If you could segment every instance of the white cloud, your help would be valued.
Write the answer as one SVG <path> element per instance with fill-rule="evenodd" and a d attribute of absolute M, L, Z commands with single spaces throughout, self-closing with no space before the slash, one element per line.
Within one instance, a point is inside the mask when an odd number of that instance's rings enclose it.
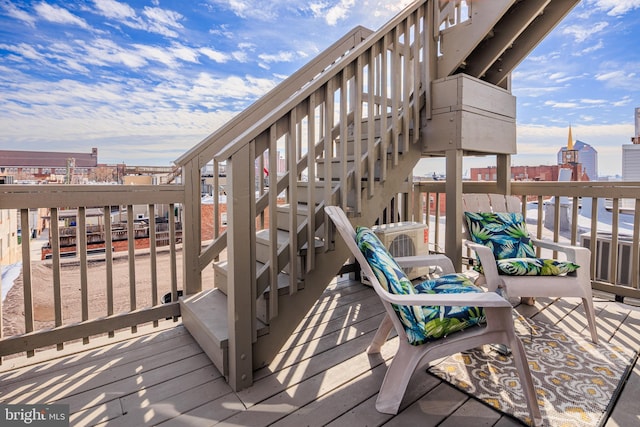
<path fill-rule="evenodd" d="M 339 21 L 346 19 L 352 9 L 355 5 L 355 0 L 341 0 L 336 4 L 332 5 L 326 1 L 320 2 L 312 2 L 308 7 L 316 18 L 324 18 L 327 24 L 331 26 L 336 26 Z"/>
<path fill-rule="evenodd" d="M 131 69 L 138 69 L 148 64 L 148 62 L 143 55 L 137 50 L 127 49 L 118 45 L 110 39 L 95 39 L 92 41 L 84 41 L 80 40 L 76 43 L 81 47 L 81 51 L 73 53 L 74 55 L 85 59 L 88 63 L 100 66 L 118 65 L 121 64 Z"/>
<path fill-rule="evenodd" d="M 140 15 L 129 5 L 115 0 L 94 0 L 97 13 L 109 19 L 112 19 L 122 24 L 134 29 L 138 29 L 172 38 L 176 38 L 180 34 L 176 31 L 184 28 L 181 22 L 185 17 L 181 14 L 174 11 L 157 7 L 151 7 L 145 6 Z"/>
<path fill-rule="evenodd" d="M 89 29 L 89 26 L 85 20 L 71 13 L 66 9 L 56 6 L 50 5 L 44 2 L 35 5 L 35 9 L 39 16 L 47 21 L 62 24 L 68 24 L 78 26 L 85 29 Z"/>
<path fill-rule="evenodd" d="M 576 108 L 580 105 L 574 102 L 560 102 L 551 100 L 545 102 L 544 105 L 547 106 L 554 108 L 571 109 Z"/>
<path fill-rule="evenodd" d="M 595 6 L 599 9 L 607 11 L 607 14 L 611 16 L 618 16 L 623 15 L 630 11 L 635 9 L 640 8 L 640 0 L 592 0 L 591 3 L 595 3 Z"/>
<path fill-rule="evenodd" d="M 287 8 L 295 7 L 290 1 L 276 0 L 265 1 L 261 0 L 210 0 L 211 3 L 217 4 L 230 10 L 239 17 L 246 19 L 257 19 L 263 21 L 274 21 L 279 15 L 279 8 L 284 5 Z"/>
<path fill-rule="evenodd" d="M 128 4 L 119 2 L 115 0 L 94 0 L 94 3 L 103 16 L 109 18 L 123 21 L 129 19 L 133 19 L 137 18 L 135 10 L 130 6 Z"/>
<path fill-rule="evenodd" d="M 249 60 L 249 55 L 247 52 L 243 51 L 233 51 L 235 52 L 231 52 L 231 56 L 237 61 L 241 63 L 247 63 Z"/>
<path fill-rule="evenodd" d="M 227 53 L 220 51 L 215 50 L 211 48 L 205 48 L 200 48 L 199 51 L 210 59 L 216 62 L 221 63 L 225 63 L 229 61 L 230 57 Z"/>
<path fill-rule="evenodd" d="M 155 7 L 145 7 L 143 13 L 148 19 L 148 30 L 152 32 L 171 37 L 177 37 L 178 33 L 174 30 L 183 28 L 182 24 L 178 21 L 183 20 L 183 16 L 177 12 Z"/>
<path fill-rule="evenodd" d="M 577 43 L 581 43 L 591 37 L 592 35 L 601 33 L 608 25 L 608 23 L 603 21 L 594 24 L 574 25 L 568 26 L 563 29 L 562 33 L 566 35 L 571 35 Z"/>
<path fill-rule="evenodd" d="M 640 75 L 637 74 L 638 67 L 638 63 L 625 63 L 621 64 L 613 63 L 608 63 L 601 66 L 602 71 L 595 76 L 595 79 L 605 83 L 607 87 L 622 89 L 630 91 L 637 92 L 640 85 Z"/>
<path fill-rule="evenodd" d="M 105 162 L 125 160 L 129 163 L 147 164 L 152 159 L 154 164 L 166 164 L 168 160 L 177 158 L 189 148 L 253 101 L 274 87 L 278 81 L 252 76 L 225 76 L 201 73 L 194 77 L 175 72 L 168 71 L 160 82 L 150 82 L 145 79 L 126 79 L 88 83 L 67 79 L 54 82 L 37 80 L 0 66 L 0 77 L 12 71 L 12 94 L 0 99 L 0 104 L 3 114 L 0 118 L 0 126 L 3 130 L 0 140 L 0 145 L 17 144 L 26 149 L 40 149 L 45 142 L 52 150 L 65 151 L 77 146 L 80 151 L 87 150 L 83 147 L 100 146 L 100 159 Z M 0 85 L 5 86 L 1 77 Z"/>
<path fill-rule="evenodd" d="M 197 50 L 177 43 L 174 43 L 169 50 L 175 58 L 186 62 L 197 63 L 199 54 Z"/>
<path fill-rule="evenodd" d="M 295 55 L 293 52 L 281 52 L 274 54 L 259 54 L 258 57 L 261 60 L 266 63 L 281 62 L 290 62 L 294 59 Z"/>
<path fill-rule="evenodd" d="M 133 45 L 141 55 L 145 58 L 149 60 L 158 62 L 163 64 L 170 68 L 174 68 L 178 66 L 175 55 L 169 50 L 160 47 L 148 45 L 138 44 Z"/>
<path fill-rule="evenodd" d="M 17 61 L 21 62 L 25 59 L 40 61 L 44 59 L 42 55 L 32 46 L 28 44 L 24 43 L 17 44 L 19 45 L 0 44 L 0 49 L 6 50 L 14 53 L 18 55 L 16 58 Z"/>
<path fill-rule="evenodd" d="M 599 40 L 598 43 L 584 49 L 579 52 L 580 55 L 586 55 L 591 54 L 591 53 L 601 49 L 604 48 L 604 44 L 602 40 Z"/>
<path fill-rule="evenodd" d="M 596 105 L 600 105 L 608 103 L 609 102 L 605 99 L 581 99 L 580 102 L 585 104 Z"/>
<path fill-rule="evenodd" d="M 14 4 L 10 3 L 4 3 L 3 6 L 7 13 L 7 15 L 13 18 L 26 23 L 31 27 L 35 27 L 36 18 L 27 12 L 21 9 L 17 8 Z"/>

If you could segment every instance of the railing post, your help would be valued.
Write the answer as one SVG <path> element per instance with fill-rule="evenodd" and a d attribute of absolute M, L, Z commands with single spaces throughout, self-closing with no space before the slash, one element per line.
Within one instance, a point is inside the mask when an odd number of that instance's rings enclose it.
<path fill-rule="evenodd" d="M 227 253 L 228 259 L 227 294 L 229 343 L 228 345 L 229 383 L 233 390 L 241 390 L 252 385 L 253 379 L 252 342 L 255 314 L 253 310 L 255 298 L 255 267 L 250 248 L 256 236 L 251 236 L 255 219 L 251 217 L 251 205 L 255 203 L 255 196 L 252 192 L 253 185 L 250 181 L 251 174 L 246 171 L 253 166 L 251 144 L 247 144 L 232 156 L 227 162 L 227 175 L 229 180 L 228 199 L 228 240 Z M 269 206 L 270 221 L 275 221 L 275 206 Z M 276 175 L 276 168 L 272 167 L 271 173 Z M 270 296 L 277 299 L 277 292 Z"/>
<path fill-rule="evenodd" d="M 185 194 L 185 203 L 183 209 L 183 247 L 182 251 L 183 259 L 183 286 L 186 295 L 190 295 L 200 292 L 202 289 L 201 279 L 202 275 L 199 263 L 201 240 L 201 216 L 200 207 L 201 191 L 200 168 L 197 159 L 190 161 L 184 168 L 183 175 Z"/>
<path fill-rule="evenodd" d="M 511 195 L 511 156 L 508 154 L 497 154 L 496 164 L 497 174 L 497 189 L 499 193 L 506 195 Z"/>
<path fill-rule="evenodd" d="M 461 271 L 462 265 L 462 162 L 463 154 L 462 150 L 456 149 L 446 151 L 446 175 L 447 177 L 445 185 L 446 191 L 446 224 L 445 247 L 445 253 L 452 261 L 456 271 Z"/>

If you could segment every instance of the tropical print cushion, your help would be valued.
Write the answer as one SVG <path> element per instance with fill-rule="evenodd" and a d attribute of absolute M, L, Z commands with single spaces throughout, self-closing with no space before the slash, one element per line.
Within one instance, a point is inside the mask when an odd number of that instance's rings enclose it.
<path fill-rule="evenodd" d="M 536 258 L 513 258 L 509 259 L 497 260 L 497 266 L 499 274 L 512 275 L 554 276 L 564 275 L 574 273 L 580 266 L 576 264 L 568 261 L 561 261 L 552 259 Z"/>
<path fill-rule="evenodd" d="M 506 275 L 529 275 L 552 276 L 563 275 L 573 273 L 580 267 L 576 264 L 571 262 L 551 259 L 536 258 L 534 249 L 522 213 L 464 212 L 470 236 L 473 242 L 481 244 L 491 248 L 497 263 L 498 273 Z M 479 264 L 475 269 L 482 273 L 482 268 Z"/>
<path fill-rule="evenodd" d="M 467 306 L 422 306 L 425 319 L 425 326 L 428 339 L 434 339 L 441 338 L 456 331 L 460 331 L 470 326 L 486 323 L 484 308 Z M 475 285 L 466 275 L 455 273 L 457 274 L 449 274 L 433 279 L 429 279 L 415 286 L 416 292 L 421 293 L 441 294 L 450 293 L 478 293 L 484 291 Z"/>
<path fill-rule="evenodd" d="M 454 292 L 483 292 L 475 286 L 465 276 L 462 282 L 457 275 L 445 276 L 441 278 L 423 282 L 416 289 L 378 238 L 371 230 L 365 227 L 356 227 L 356 243 L 367 260 L 380 284 L 388 292 L 394 294 L 404 294 Z M 484 322 L 484 313 L 482 309 L 465 307 L 428 307 L 392 305 L 405 329 L 410 344 L 416 345 L 445 336 L 450 333 L 461 330 L 468 326 Z"/>
<path fill-rule="evenodd" d="M 497 260 L 510 258 L 535 258 L 535 253 L 522 213 L 465 212 L 465 218 L 467 223 L 470 236 L 472 241 L 489 247 L 491 248 Z"/>

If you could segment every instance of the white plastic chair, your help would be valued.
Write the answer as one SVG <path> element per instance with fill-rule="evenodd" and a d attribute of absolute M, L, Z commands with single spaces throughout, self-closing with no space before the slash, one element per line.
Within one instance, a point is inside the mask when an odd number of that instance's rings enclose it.
<path fill-rule="evenodd" d="M 594 343 L 598 343 L 590 275 L 590 251 L 586 248 L 561 244 L 546 240 L 531 238 L 533 246 L 560 252 L 565 254 L 566 260 L 577 264 L 581 267 L 573 275 L 555 276 L 515 276 L 499 274 L 496 265 L 496 260 L 491 249 L 486 246 L 471 241 L 467 223 L 463 217 L 465 244 L 477 254 L 483 269 L 484 280 L 489 290 L 495 291 L 497 287 L 504 289 L 506 298 L 517 297 L 527 298 L 532 297 L 578 297 L 582 300 L 592 339 Z M 463 211 L 468 212 L 504 212 L 521 213 L 521 203 L 518 197 L 495 194 L 463 194 Z"/>
<path fill-rule="evenodd" d="M 397 332 L 399 343 L 398 349 L 389 366 L 377 397 L 376 408 L 380 413 L 397 414 L 400 405 L 411 377 L 416 370 L 437 359 L 486 344 L 501 343 L 510 347 L 534 425 L 542 425 L 542 420 L 525 352 L 522 344 L 515 332 L 511 304 L 495 292 L 448 294 L 432 294 L 398 295 L 387 292 L 377 279 L 371 267 L 358 247 L 355 239 L 356 232 L 344 212 L 339 207 L 329 206 L 324 209 L 351 252 L 371 282 L 373 288 L 380 298 L 386 313 L 367 351 L 369 355 L 379 353 L 382 346 L 386 341 L 392 328 Z M 415 346 L 409 343 L 404 327 L 394 309 L 392 304 L 410 306 L 467 306 L 484 307 L 486 316 L 486 326 L 475 326 L 439 339 Z M 453 265 L 449 259 L 442 255 L 418 256 L 421 265 L 437 266 L 445 274 L 454 272 Z M 417 261 L 410 257 L 396 258 L 400 267 L 415 266 Z"/>

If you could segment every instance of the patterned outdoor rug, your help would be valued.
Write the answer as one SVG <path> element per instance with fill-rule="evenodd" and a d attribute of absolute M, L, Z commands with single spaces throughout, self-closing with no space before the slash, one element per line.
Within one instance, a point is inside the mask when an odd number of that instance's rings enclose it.
<path fill-rule="evenodd" d="M 605 420 L 625 381 L 637 356 L 634 351 L 603 343 L 595 345 L 585 337 L 575 334 L 570 334 L 553 325 L 517 316 L 516 321 L 516 330 L 523 342 L 527 355 L 545 426 L 599 426 Z M 531 421 L 515 366 L 510 356 L 503 356 L 485 345 L 482 350 L 477 349 L 467 353 L 460 353 L 443 359 L 429 368 L 429 372 L 439 377 L 486 404 L 530 426 Z"/>

